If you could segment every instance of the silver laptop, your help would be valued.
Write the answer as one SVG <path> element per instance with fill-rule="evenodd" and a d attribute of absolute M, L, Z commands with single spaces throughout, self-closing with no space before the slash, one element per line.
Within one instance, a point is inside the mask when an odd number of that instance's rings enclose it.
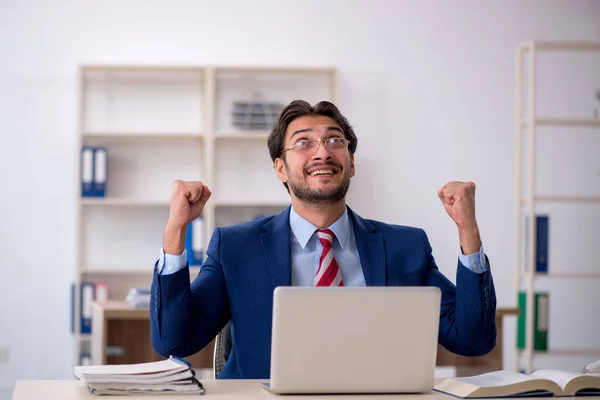
<path fill-rule="evenodd" d="M 437 287 L 277 287 L 274 292 L 274 297 L 270 383 L 264 386 L 278 394 L 353 393 L 419 393 L 431 391 L 434 383 L 440 310 L 441 292 Z"/>

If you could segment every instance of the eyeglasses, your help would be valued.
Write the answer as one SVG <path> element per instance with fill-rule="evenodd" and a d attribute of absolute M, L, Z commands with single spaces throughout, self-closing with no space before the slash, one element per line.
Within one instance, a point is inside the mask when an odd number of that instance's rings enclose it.
<path fill-rule="evenodd" d="M 281 154 L 289 150 L 293 150 L 297 153 L 303 155 L 313 154 L 318 151 L 321 142 L 323 142 L 328 151 L 339 151 L 344 149 L 348 147 L 349 142 L 347 139 L 339 137 L 333 137 L 326 139 L 302 139 L 297 141 L 296 143 L 289 147 L 284 149 Z"/>

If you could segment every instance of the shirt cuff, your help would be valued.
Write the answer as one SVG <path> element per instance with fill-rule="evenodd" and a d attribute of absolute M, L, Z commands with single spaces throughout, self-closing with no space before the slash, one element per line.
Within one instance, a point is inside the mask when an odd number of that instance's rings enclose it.
<path fill-rule="evenodd" d="M 483 273 L 488 271 L 488 267 L 482 243 L 478 252 L 472 254 L 466 255 L 462 254 L 462 250 L 459 254 L 459 260 L 461 264 L 470 270 L 477 273 Z"/>
<path fill-rule="evenodd" d="M 166 254 L 161 246 L 160 254 L 157 266 L 157 273 L 160 275 L 167 275 L 172 274 L 186 267 L 187 263 L 187 252 L 185 247 L 182 254 L 178 255 Z"/>

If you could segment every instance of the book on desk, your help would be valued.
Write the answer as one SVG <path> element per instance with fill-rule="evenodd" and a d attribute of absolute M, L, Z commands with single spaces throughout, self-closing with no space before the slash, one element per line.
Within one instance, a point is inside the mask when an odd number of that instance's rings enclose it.
<path fill-rule="evenodd" d="M 452 378 L 445 379 L 435 385 L 434 390 L 460 398 L 468 399 L 483 398 L 516 397 L 554 397 L 591 395 L 600 396 L 600 374 L 590 373 L 579 373 L 548 369 L 541 369 L 529 375 L 511 371 L 501 370 L 468 377 Z"/>

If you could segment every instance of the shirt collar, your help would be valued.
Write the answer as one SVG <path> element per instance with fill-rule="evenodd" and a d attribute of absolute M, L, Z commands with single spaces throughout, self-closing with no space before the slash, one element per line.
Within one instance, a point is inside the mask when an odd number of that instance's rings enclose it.
<path fill-rule="evenodd" d="M 313 235 L 317 227 L 299 215 L 291 206 L 289 221 L 291 229 L 301 247 L 304 249 Z M 345 206 L 343 214 L 327 229 L 331 229 L 343 249 L 348 240 L 350 225 L 347 208 Z"/>

